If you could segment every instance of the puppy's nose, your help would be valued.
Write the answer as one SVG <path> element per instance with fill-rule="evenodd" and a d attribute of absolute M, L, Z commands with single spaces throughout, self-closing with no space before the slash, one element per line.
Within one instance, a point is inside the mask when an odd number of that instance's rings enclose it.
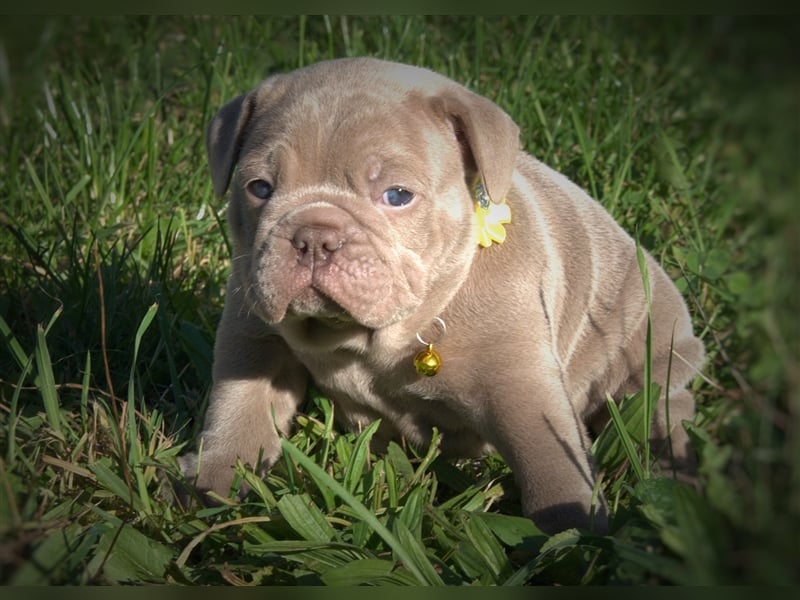
<path fill-rule="evenodd" d="M 305 266 L 312 266 L 316 263 L 323 263 L 328 261 L 333 253 L 340 249 L 345 243 L 343 234 L 334 228 L 315 226 L 304 226 L 297 229 L 291 240 L 292 246 L 296 249 L 298 261 Z"/>

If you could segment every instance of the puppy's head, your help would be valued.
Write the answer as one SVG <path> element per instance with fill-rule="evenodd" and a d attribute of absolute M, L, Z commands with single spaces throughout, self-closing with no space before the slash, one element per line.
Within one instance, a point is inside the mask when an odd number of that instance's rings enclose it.
<path fill-rule="evenodd" d="M 229 224 L 234 245 L 233 274 L 250 308 L 268 323 L 309 321 L 335 329 L 353 327 L 380 328 L 403 319 L 423 305 L 443 305 L 465 279 L 477 247 L 473 232 L 474 209 L 470 191 L 472 180 L 479 174 L 492 200 L 502 200 L 509 187 L 518 148 L 518 128 L 499 107 L 452 81 L 427 70 L 371 59 L 344 59 L 319 63 L 265 80 L 258 88 L 227 103 L 208 125 L 207 148 L 215 192 L 222 196 L 230 187 Z"/>

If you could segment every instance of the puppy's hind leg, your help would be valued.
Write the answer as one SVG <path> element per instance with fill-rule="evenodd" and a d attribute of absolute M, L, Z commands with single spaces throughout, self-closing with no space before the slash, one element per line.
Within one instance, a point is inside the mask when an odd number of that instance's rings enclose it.
<path fill-rule="evenodd" d="M 695 413 L 695 400 L 691 391 L 685 388 L 698 372 L 697 367 L 703 362 L 704 350 L 701 342 L 693 336 L 684 338 L 678 342 L 670 341 L 668 350 L 653 360 L 653 378 L 661 387 L 661 394 L 654 415 L 651 434 L 652 454 L 658 461 L 663 475 L 672 476 L 682 480 L 691 481 L 695 473 L 696 465 L 696 456 L 682 422 L 693 420 Z"/>
<path fill-rule="evenodd" d="M 655 412 L 651 435 L 651 454 L 657 460 L 663 475 L 689 481 L 693 477 L 696 467 L 696 457 L 688 435 L 683 425 L 683 420 L 692 420 L 694 413 L 695 402 L 690 390 L 682 389 L 673 392 L 667 396 L 662 394 Z"/>

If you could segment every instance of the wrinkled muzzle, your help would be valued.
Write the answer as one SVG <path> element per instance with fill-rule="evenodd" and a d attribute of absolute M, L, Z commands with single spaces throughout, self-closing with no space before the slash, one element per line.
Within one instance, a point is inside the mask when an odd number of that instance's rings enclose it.
<path fill-rule="evenodd" d="M 421 265 L 398 252 L 390 231 L 380 234 L 361 223 L 345 209 L 324 202 L 301 207 L 285 216 L 264 238 L 258 246 L 253 265 L 253 285 L 250 290 L 256 294 L 256 306 L 267 321 L 274 324 L 287 317 L 314 318 L 335 323 L 355 322 L 370 328 L 382 327 L 401 318 L 419 304 L 418 291 L 412 290 L 409 280 L 421 280 Z"/>

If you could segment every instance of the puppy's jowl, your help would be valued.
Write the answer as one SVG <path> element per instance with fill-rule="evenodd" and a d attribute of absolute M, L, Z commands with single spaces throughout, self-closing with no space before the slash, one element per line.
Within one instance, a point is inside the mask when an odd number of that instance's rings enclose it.
<path fill-rule="evenodd" d="M 634 242 L 595 201 L 564 177 L 520 150 L 518 127 L 499 106 L 428 70 L 370 59 L 345 59 L 320 63 L 272 78 L 222 107 L 207 129 L 207 147 L 214 189 L 219 196 L 230 190 L 229 225 L 233 242 L 232 272 L 216 341 L 212 392 L 198 453 L 182 456 L 181 468 L 198 489 L 228 495 L 237 458 L 266 470 L 280 454 L 278 432 L 287 433 L 311 380 L 333 401 L 340 424 L 355 429 L 381 418 L 377 444 L 400 438 L 425 448 L 434 426 L 441 430 L 444 455 L 463 458 L 496 449 L 510 465 L 521 490 L 524 513 L 547 532 L 574 526 L 606 530 L 606 509 L 601 498 L 592 506 L 594 475 L 588 451 L 591 431 L 601 422 L 607 393 L 616 398 L 642 389 L 647 310 Z M 688 440 L 680 421 L 693 417 L 694 400 L 685 388 L 704 358 L 703 344 L 694 336 L 685 303 L 663 269 L 647 256 L 652 298 L 653 379 L 666 391 L 669 364 L 670 432 L 662 398 L 652 428 L 657 449 L 669 433 L 677 462 L 689 461 Z"/>

